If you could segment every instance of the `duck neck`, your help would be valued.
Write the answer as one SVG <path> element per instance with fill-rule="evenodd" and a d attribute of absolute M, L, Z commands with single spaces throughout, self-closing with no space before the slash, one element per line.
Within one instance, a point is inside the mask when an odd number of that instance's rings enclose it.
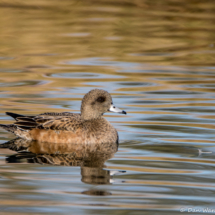
<path fill-rule="evenodd" d="M 92 111 L 90 111 L 87 109 L 82 109 L 81 112 L 81 118 L 84 120 L 93 120 L 100 119 L 102 116 L 103 115 L 98 113 L 98 112 L 90 110 Z"/>

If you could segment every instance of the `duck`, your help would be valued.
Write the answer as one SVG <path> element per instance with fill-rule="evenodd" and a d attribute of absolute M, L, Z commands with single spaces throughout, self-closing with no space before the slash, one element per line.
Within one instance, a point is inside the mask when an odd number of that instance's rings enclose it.
<path fill-rule="evenodd" d="M 117 108 L 113 103 L 111 95 L 106 91 L 102 89 L 94 89 L 85 94 L 81 103 L 81 113 L 59 112 L 47 112 L 34 116 L 29 116 L 8 112 L 5 113 L 16 120 L 13 124 L 0 124 L 0 127 L 14 134 L 19 138 L 21 138 L 27 141 L 36 141 L 48 143 L 53 143 L 59 146 L 71 146 L 72 148 L 76 148 L 80 150 L 92 147 L 97 149 L 105 146 L 105 145 L 118 147 L 119 141 L 118 131 L 103 117 L 104 113 L 108 112 L 108 111 L 122 114 L 126 114 L 126 111 Z"/>

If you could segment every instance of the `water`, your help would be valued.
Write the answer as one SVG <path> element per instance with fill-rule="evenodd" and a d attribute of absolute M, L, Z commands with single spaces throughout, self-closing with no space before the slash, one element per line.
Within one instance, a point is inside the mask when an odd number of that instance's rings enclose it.
<path fill-rule="evenodd" d="M 111 158 L 104 158 L 101 163 L 92 165 L 81 162 L 77 163 L 71 157 L 23 154 L 8 148 L 0 148 L 0 214 L 154 214 L 196 214 L 215 213 L 215 159 L 215 113 L 214 109 L 215 97 L 215 36 L 214 32 L 215 6 L 214 1 L 173 1 L 169 0 L 159 1 L 67 1 L 9 1 L 0 2 L 0 112 L 1 123 L 11 123 L 12 119 L 5 115 L 6 111 L 32 115 L 50 111 L 64 111 L 79 112 L 81 99 L 85 93 L 94 88 L 100 88 L 110 91 L 116 106 L 127 111 L 127 116 L 108 113 L 104 116 L 118 129 L 120 140 L 119 151 Z M 4 143 L 14 138 L 14 136 L 0 129 L 0 143 Z"/>

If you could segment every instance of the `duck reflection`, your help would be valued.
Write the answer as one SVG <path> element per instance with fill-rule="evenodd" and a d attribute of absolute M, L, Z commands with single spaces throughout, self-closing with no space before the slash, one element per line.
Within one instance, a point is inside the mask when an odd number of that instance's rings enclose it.
<path fill-rule="evenodd" d="M 6 160 L 9 163 L 33 163 L 54 165 L 71 166 L 80 166 L 81 170 L 82 182 L 90 184 L 110 184 L 112 181 L 112 172 L 108 170 L 102 169 L 105 167 L 104 162 L 109 159 L 113 157 L 118 148 L 111 148 L 107 150 L 98 149 L 93 151 L 88 150 L 82 151 L 73 150 L 66 145 L 62 144 L 60 146 L 53 143 L 49 143 L 33 141 L 29 141 L 17 138 L 0 145 L 0 148 L 7 148 L 14 151 L 19 152 L 15 154 L 7 157 Z M 106 191 L 98 190 L 90 190 L 82 192 L 85 194 L 90 195 L 109 195 Z"/>

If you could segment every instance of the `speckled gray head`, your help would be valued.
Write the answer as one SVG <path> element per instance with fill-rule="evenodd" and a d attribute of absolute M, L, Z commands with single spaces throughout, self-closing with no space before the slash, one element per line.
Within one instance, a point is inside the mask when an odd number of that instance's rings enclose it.
<path fill-rule="evenodd" d="M 101 117 L 105 112 L 109 111 L 119 113 L 125 114 L 127 113 L 123 110 L 121 110 L 113 105 L 112 98 L 110 94 L 106 91 L 101 89 L 94 89 L 90 91 L 83 97 L 81 108 L 81 117 L 86 120 L 95 119 Z"/>

